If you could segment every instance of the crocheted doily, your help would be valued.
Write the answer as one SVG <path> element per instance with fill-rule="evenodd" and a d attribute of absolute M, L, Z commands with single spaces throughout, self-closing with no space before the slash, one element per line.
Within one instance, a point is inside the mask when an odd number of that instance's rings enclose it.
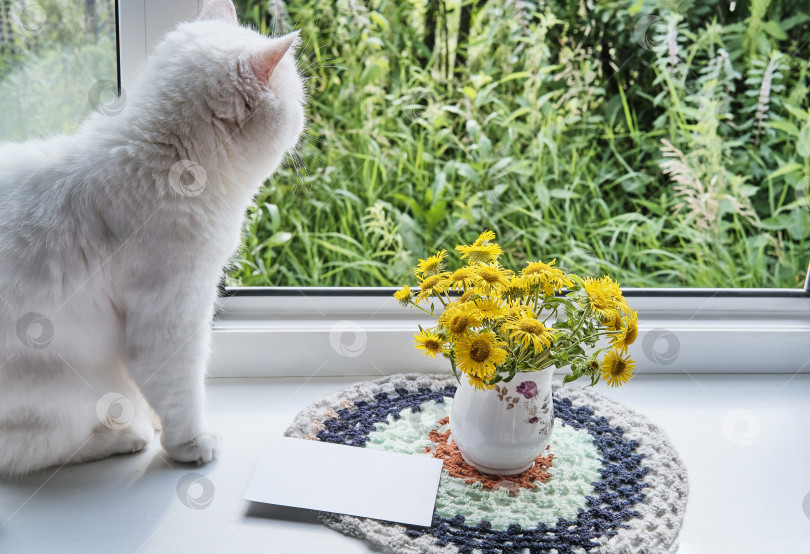
<path fill-rule="evenodd" d="M 298 414 L 284 435 L 445 459 L 431 528 L 419 527 L 317 511 L 316 516 L 328 526 L 398 553 L 557 552 L 653 553 L 674 551 L 687 500 L 688 486 L 685 466 L 661 429 L 641 415 L 588 389 L 554 386 L 555 426 L 550 446 L 532 469 L 513 477 L 484 476 L 465 464 L 447 443 L 447 419 L 455 390 L 456 380 L 444 375 L 406 374 L 360 383 L 316 402 Z"/>

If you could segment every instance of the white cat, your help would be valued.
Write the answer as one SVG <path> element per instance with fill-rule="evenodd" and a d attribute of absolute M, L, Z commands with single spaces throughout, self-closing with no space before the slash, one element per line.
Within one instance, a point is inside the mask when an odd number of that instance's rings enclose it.
<path fill-rule="evenodd" d="M 213 0 L 196 21 L 181 24 L 167 36 L 144 65 L 119 114 L 94 114 L 75 135 L 0 147 L 0 476 L 20 475 L 51 466 L 97 459 L 143 449 L 154 437 L 154 413 L 161 420 L 161 444 L 175 461 L 207 463 L 216 455 L 221 440 L 203 423 L 204 383 L 217 285 L 224 265 L 240 243 L 241 224 L 248 205 L 264 179 L 277 168 L 286 152 L 295 147 L 304 125 L 304 92 L 294 56 L 298 34 L 271 39 L 239 25 L 231 0 Z"/>

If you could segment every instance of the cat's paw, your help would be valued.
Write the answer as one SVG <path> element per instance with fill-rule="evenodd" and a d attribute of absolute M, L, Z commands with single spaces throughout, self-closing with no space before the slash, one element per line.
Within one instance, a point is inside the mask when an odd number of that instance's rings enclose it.
<path fill-rule="evenodd" d="M 164 447 L 174 461 L 185 463 L 195 463 L 199 465 L 207 463 L 213 460 L 218 453 L 221 447 L 221 439 L 219 435 L 209 430 L 201 433 L 193 439 L 184 443 L 177 445 L 164 445 Z"/>

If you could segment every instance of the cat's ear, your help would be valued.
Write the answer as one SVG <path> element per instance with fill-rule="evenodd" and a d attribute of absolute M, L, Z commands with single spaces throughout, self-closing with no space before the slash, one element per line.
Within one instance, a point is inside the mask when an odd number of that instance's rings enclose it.
<path fill-rule="evenodd" d="M 222 21 L 235 24 L 238 23 L 236 12 L 232 0 L 211 0 L 207 2 L 197 20 L 211 20 Z"/>
<path fill-rule="evenodd" d="M 252 53 L 249 57 L 250 66 L 254 74 L 259 82 L 267 84 L 275 69 L 280 61 L 286 53 L 298 43 L 299 37 L 299 31 L 295 31 L 291 33 L 271 40 L 267 47 Z"/>

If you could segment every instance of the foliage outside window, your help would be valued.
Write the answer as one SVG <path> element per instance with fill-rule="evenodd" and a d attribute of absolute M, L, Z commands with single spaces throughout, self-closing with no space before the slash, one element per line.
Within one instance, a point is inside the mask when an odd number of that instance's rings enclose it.
<path fill-rule="evenodd" d="M 416 261 L 449 242 L 468 243 L 484 227 L 497 232 L 507 265 L 521 266 L 523 256 L 550 261 L 582 274 L 610 274 L 627 286 L 727 287 L 797 287 L 802 282 L 810 248 L 805 238 L 810 227 L 810 105 L 808 97 L 810 18 L 781 1 L 725 2 L 610 2 L 442 0 L 305 0 L 297 2 L 238 0 L 241 17 L 265 31 L 303 29 L 302 65 L 311 93 L 311 122 L 306 139 L 283 171 L 266 184 L 248 218 L 246 245 L 228 279 L 233 285 L 392 285 L 402 281 Z"/>
<path fill-rule="evenodd" d="M 92 109 L 116 109 L 115 98 L 118 92 L 114 0 L 0 0 L 0 119 L 0 140 L 23 140 L 46 137 L 51 134 L 73 132 Z"/>

